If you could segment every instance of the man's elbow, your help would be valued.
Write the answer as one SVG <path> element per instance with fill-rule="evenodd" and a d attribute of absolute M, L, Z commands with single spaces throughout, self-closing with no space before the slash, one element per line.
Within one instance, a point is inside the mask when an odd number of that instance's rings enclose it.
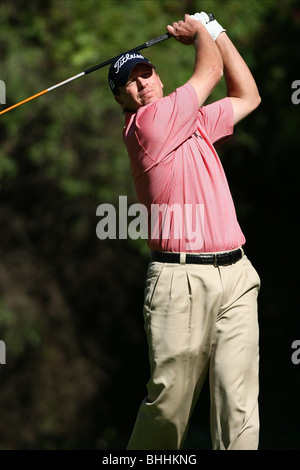
<path fill-rule="evenodd" d="M 253 100 L 253 110 L 254 110 L 260 105 L 262 100 L 260 95 L 257 91 L 257 93 Z"/>
<path fill-rule="evenodd" d="M 213 80 L 215 87 L 220 82 L 224 74 L 223 68 L 221 64 L 217 63 L 215 63 L 211 68 L 212 82 Z"/>
<path fill-rule="evenodd" d="M 253 112 L 260 104 L 261 102 L 261 98 L 259 94 L 258 93 L 250 97 L 248 96 L 244 98 L 241 98 L 228 95 L 228 96 L 231 100 L 233 106 L 234 114 L 234 123 L 236 124 Z"/>
<path fill-rule="evenodd" d="M 254 95 L 247 99 L 247 104 L 248 110 L 247 114 L 253 113 L 252 112 L 256 109 L 257 109 L 261 102 L 262 101 L 259 93 L 258 92 L 254 94 Z"/>

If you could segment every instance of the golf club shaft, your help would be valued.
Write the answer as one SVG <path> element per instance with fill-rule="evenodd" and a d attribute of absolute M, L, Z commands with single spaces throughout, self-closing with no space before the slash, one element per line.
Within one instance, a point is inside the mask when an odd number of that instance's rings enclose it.
<path fill-rule="evenodd" d="M 19 102 L 14 105 L 7 108 L 0 112 L 0 115 L 5 113 L 30 101 L 34 99 L 66 84 L 103 67 L 113 62 L 120 54 L 119 55 L 105 61 L 84 71 L 65 80 L 60 82 L 55 85 L 36 94 L 31 96 L 30 97 Z M 165 34 L 158 37 L 152 39 L 139 46 L 125 52 L 122 54 L 127 54 L 139 51 L 143 49 L 148 48 L 163 41 L 172 37 L 169 33 L 165 33 Z"/>

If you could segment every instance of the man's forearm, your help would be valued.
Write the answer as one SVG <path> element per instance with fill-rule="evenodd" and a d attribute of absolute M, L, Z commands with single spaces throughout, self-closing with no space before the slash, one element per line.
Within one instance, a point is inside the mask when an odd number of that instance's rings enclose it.
<path fill-rule="evenodd" d="M 204 27 L 201 26 L 201 32 L 196 36 L 194 44 L 195 50 L 195 61 L 193 75 L 189 81 L 198 91 L 198 96 L 204 95 L 200 99 L 200 106 L 205 101 L 222 77 L 223 64 L 221 54 L 218 48 Z M 203 93 L 208 85 L 207 94 Z"/>
<path fill-rule="evenodd" d="M 224 69 L 224 74 L 227 86 L 228 96 L 231 96 L 241 98 L 256 98 L 258 95 L 258 90 L 253 77 L 247 65 L 226 33 L 222 33 L 218 37 L 216 41 L 222 57 Z"/>
<path fill-rule="evenodd" d="M 236 122 L 242 119 L 259 105 L 261 99 L 254 79 L 247 65 L 226 33 L 222 32 L 216 40 L 216 43 L 222 56 L 224 71 L 224 75 L 227 88 L 227 96 L 231 98 L 235 108 L 236 114 Z"/>

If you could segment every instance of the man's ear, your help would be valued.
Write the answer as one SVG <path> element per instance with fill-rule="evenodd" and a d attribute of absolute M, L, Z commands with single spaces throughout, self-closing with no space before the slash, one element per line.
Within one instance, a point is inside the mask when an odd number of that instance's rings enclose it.
<path fill-rule="evenodd" d="M 114 95 L 114 98 L 117 102 L 118 103 L 122 106 L 123 104 L 124 106 L 124 103 L 120 96 Z"/>
<path fill-rule="evenodd" d="M 114 98 L 119 105 L 120 103 L 120 105 L 124 110 L 125 104 L 121 97 L 117 95 L 115 95 Z"/>
<path fill-rule="evenodd" d="M 164 88 L 164 84 L 163 84 L 159 75 L 156 69 L 154 69 L 154 71 L 156 74 L 158 76 L 161 87 Z"/>

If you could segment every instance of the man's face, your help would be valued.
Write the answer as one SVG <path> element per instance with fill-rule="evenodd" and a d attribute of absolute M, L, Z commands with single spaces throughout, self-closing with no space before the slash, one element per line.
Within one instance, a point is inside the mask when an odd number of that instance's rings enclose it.
<path fill-rule="evenodd" d="M 124 87 L 119 87 L 119 93 L 115 98 L 122 107 L 124 109 L 134 112 L 141 107 L 153 102 L 163 97 L 163 85 L 158 75 L 153 68 L 145 64 L 137 64 L 133 69 L 127 83 Z"/>

